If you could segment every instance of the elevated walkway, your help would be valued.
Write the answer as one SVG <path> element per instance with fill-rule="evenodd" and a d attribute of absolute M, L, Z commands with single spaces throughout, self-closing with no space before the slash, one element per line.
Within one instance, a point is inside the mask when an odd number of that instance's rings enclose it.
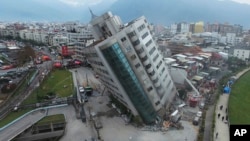
<path fill-rule="evenodd" d="M 45 107 L 36 109 L 31 111 L 27 113 L 15 120 L 5 126 L 1 128 L 0 129 L 0 136 L 2 141 L 9 141 L 13 139 L 18 135 L 27 129 L 40 120 L 44 117 L 47 116 L 48 112 L 49 109 L 58 108 L 69 105 L 67 104 L 62 104 L 64 105 L 60 105 Z M 55 112 L 54 114 L 56 114 Z"/>

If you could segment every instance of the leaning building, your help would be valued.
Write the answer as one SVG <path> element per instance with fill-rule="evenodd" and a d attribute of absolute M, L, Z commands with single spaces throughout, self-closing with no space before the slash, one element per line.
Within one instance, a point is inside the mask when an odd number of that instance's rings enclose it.
<path fill-rule="evenodd" d="M 100 16 L 96 16 L 92 14 L 92 19 L 90 23 L 92 26 L 92 30 L 95 40 L 95 41 L 91 46 L 84 48 L 84 53 L 86 57 L 91 64 L 94 70 L 99 76 L 99 78 L 111 94 L 129 109 L 133 115 L 139 115 L 143 120 L 147 124 L 155 123 L 159 118 L 159 112 L 169 107 L 177 91 L 169 73 L 167 65 L 164 63 L 163 58 L 158 49 L 158 46 L 152 37 L 149 25 L 144 16 L 134 20 L 127 24 L 123 24 L 119 17 L 114 15 L 110 11 Z"/>

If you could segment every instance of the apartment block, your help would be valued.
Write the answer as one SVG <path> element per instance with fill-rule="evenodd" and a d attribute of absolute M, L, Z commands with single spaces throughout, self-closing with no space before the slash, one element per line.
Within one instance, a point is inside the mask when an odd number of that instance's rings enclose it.
<path fill-rule="evenodd" d="M 91 64 L 95 72 L 99 75 L 101 80 L 106 87 L 113 95 L 117 99 L 129 109 L 133 115 L 139 115 L 145 123 L 153 123 L 159 120 L 159 113 L 169 107 L 177 91 L 169 73 L 167 66 L 163 60 L 163 58 L 158 50 L 158 46 L 154 40 L 150 32 L 149 25 L 145 17 L 143 16 L 126 24 L 123 24 L 119 17 L 114 15 L 110 11 L 100 16 L 92 16 L 93 18 L 90 23 L 92 26 L 92 32 L 96 41 L 94 44 L 84 49 L 85 56 Z"/>

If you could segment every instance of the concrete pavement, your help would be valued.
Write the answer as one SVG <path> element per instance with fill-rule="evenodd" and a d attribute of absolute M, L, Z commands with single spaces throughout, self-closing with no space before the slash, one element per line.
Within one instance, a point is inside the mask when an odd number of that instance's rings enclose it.
<path fill-rule="evenodd" d="M 229 94 L 223 94 L 221 95 L 220 95 L 215 111 L 216 115 L 215 119 L 215 123 L 214 138 L 215 141 L 229 141 L 229 126 L 227 121 L 226 118 L 228 116 L 227 113 L 227 108 L 228 104 Z"/>

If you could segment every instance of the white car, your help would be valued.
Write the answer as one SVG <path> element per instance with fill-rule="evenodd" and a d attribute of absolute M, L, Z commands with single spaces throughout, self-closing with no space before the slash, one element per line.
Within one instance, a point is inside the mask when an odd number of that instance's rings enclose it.
<path fill-rule="evenodd" d="M 201 117 L 202 115 L 202 111 L 198 111 L 196 115 L 197 117 Z"/>
<path fill-rule="evenodd" d="M 84 92 L 84 89 L 81 85 L 79 88 L 79 92 L 82 93 Z"/>

